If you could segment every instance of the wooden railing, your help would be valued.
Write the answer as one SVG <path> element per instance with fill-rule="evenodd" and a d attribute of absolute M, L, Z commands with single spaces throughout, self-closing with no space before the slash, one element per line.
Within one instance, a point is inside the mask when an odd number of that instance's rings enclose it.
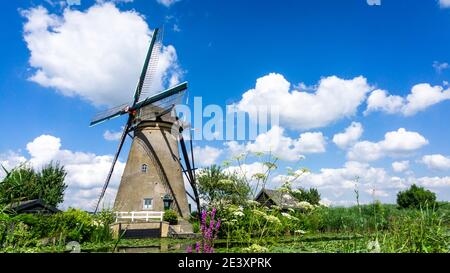
<path fill-rule="evenodd" d="M 135 222 L 136 220 L 140 221 L 144 221 L 148 222 L 149 220 L 153 220 L 162 221 L 163 219 L 164 212 L 154 211 L 134 211 L 132 212 L 116 212 L 116 222 L 127 220 L 131 220 L 131 222 Z"/>

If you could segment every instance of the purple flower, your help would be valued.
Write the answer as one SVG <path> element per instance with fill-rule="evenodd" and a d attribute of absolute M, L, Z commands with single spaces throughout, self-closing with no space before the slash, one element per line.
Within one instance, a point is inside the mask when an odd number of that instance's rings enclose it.
<path fill-rule="evenodd" d="M 216 228 L 215 226 L 216 231 L 218 231 L 220 227 L 221 221 L 220 219 L 219 219 L 216 224 Z"/>
<path fill-rule="evenodd" d="M 202 234 L 202 241 L 196 243 L 195 249 L 197 253 L 213 253 L 214 251 L 213 245 L 214 241 L 217 237 L 218 231 L 221 223 L 220 219 L 215 220 L 217 209 L 214 207 L 210 213 L 206 211 L 202 211 L 201 218 L 201 227 L 200 227 Z M 210 218 L 209 225 L 205 224 L 209 215 Z"/>
<path fill-rule="evenodd" d="M 188 246 L 186 250 L 187 252 L 188 253 L 192 253 L 193 249 L 192 246 Z"/>
<path fill-rule="evenodd" d="M 200 242 L 197 242 L 196 245 L 195 249 L 197 253 L 200 253 Z"/>

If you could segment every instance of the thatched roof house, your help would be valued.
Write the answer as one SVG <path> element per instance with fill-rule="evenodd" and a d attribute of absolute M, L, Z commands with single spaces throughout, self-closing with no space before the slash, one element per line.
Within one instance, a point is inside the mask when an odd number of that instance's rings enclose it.
<path fill-rule="evenodd" d="M 297 199 L 289 193 L 284 193 L 280 191 L 276 190 L 264 189 L 259 192 L 260 193 L 256 196 L 255 200 L 264 206 L 270 207 L 274 205 L 281 207 L 283 210 L 290 209 L 300 209 L 299 203 Z"/>
<path fill-rule="evenodd" d="M 30 200 L 17 202 L 12 204 L 7 208 L 12 211 L 13 211 L 18 214 L 26 213 L 37 214 L 51 214 L 59 212 L 60 211 L 56 208 L 52 206 L 45 204 L 42 200 L 38 199 L 33 199 L 35 200 Z"/>

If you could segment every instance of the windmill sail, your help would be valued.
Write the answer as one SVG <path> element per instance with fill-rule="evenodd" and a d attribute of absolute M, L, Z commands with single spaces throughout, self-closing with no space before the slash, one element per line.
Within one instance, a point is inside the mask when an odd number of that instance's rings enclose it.
<path fill-rule="evenodd" d="M 162 45 L 162 35 L 159 35 L 159 30 L 160 29 L 156 28 L 153 33 L 148 52 L 147 53 L 142 71 L 140 77 L 135 93 L 134 98 L 134 104 L 141 100 L 142 95 L 143 91 L 147 92 L 151 86 L 153 76 L 156 71 L 159 58 L 160 52 Z"/>
<path fill-rule="evenodd" d="M 141 89 L 140 97 L 138 101 L 152 94 L 155 90 L 153 89 L 155 81 L 155 77 L 157 76 L 159 60 L 161 53 L 163 38 L 163 30 L 159 30 L 155 43 L 151 53 L 150 60 L 145 76 L 142 86 L 142 91 Z"/>
<path fill-rule="evenodd" d="M 127 109 L 129 108 L 129 104 L 124 104 L 120 105 L 102 112 L 97 113 L 92 119 L 90 123 L 91 127 L 111 119 L 115 118 L 124 114 L 127 113 Z"/>

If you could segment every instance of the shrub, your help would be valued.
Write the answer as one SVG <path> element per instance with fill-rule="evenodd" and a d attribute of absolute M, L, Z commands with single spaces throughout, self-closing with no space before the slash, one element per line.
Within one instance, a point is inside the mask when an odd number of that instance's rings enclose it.
<path fill-rule="evenodd" d="M 29 227 L 25 224 L 21 222 L 17 222 L 10 225 L 10 229 L 5 239 L 6 239 L 4 243 L 6 246 L 19 247 L 35 246 L 38 244 L 37 240 L 30 231 Z"/>
<path fill-rule="evenodd" d="M 90 237 L 95 228 L 92 215 L 86 212 L 82 211 L 78 209 L 69 208 L 67 211 L 58 213 L 52 216 L 49 225 L 51 229 L 50 236 L 56 236 L 63 239 L 70 241 L 75 241 L 80 242 L 87 241 Z"/>
<path fill-rule="evenodd" d="M 291 193 L 299 202 L 305 201 L 313 205 L 319 205 L 319 203 L 321 199 L 320 194 L 317 189 L 313 188 L 310 188 L 309 190 L 301 189 L 301 188 L 297 190 L 292 190 Z"/>
<path fill-rule="evenodd" d="M 164 212 L 163 221 L 169 222 L 170 225 L 174 225 L 178 224 L 178 216 L 176 212 L 172 210 L 167 210 Z"/>
<path fill-rule="evenodd" d="M 436 195 L 432 192 L 423 188 L 424 187 L 419 187 L 414 184 L 408 189 L 404 191 L 397 194 L 397 204 L 402 208 L 423 208 L 427 206 L 430 207 L 434 207 L 436 204 Z"/>
<path fill-rule="evenodd" d="M 448 228 L 443 222 L 443 216 L 432 209 L 421 209 L 420 211 L 415 210 L 394 219 L 391 223 L 389 229 L 384 236 L 381 245 L 383 252 L 397 253 L 401 252 L 406 253 L 434 253 L 449 252 L 450 243 L 450 235 L 447 230 Z"/>
<path fill-rule="evenodd" d="M 111 210 L 103 210 L 93 216 L 94 225 L 95 227 L 89 239 L 93 242 L 101 242 L 108 241 L 113 239 L 113 234 L 110 225 L 115 222 L 115 215 L 113 211 Z"/>

